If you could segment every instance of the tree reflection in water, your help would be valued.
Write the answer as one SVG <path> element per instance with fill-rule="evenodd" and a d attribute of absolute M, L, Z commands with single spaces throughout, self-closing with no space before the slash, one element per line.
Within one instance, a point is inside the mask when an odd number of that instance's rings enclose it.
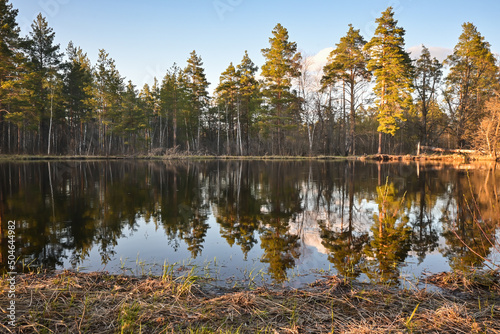
<path fill-rule="evenodd" d="M 405 260 L 411 248 L 410 238 L 411 234 L 411 230 L 408 224 L 408 216 L 404 211 L 404 198 L 405 194 L 400 195 L 396 191 L 393 183 L 387 183 L 383 186 L 378 186 L 376 202 L 378 205 L 378 213 L 373 215 L 374 224 L 371 228 L 372 236 L 370 241 L 365 247 L 364 251 L 366 255 L 366 266 L 364 266 L 364 272 L 371 278 L 384 282 L 396 283 L 399 277 L 399 264 Z"/>
<path fill-rule="evenodd" d="M 443 209 L 443 215 L 441 219 L 443 230 L 442 234 L 446 241 L 441 251 L 448 260 L 450 266 L 453 270 L 468 271 L 474 268 L 480 267 L 485 264 L 489 265 L 488 257 L 494 248 L 499 249 L 496 238 L 499 225 L 498 193 L 500 181 L 498 174 L 493 174 L 489 168 L 484 179 L 475 174 L 471 175 L 463 172 L 458 172 L 455 177 L 455 181 L 449 191 L 448 201 Z"/>
<path fill-rule="evenodd" d="M 25 263 L 46 268 L 61 268 L 65 263 L 76 269 L 93 252 L 99 253 L 103 265 L 117 261 L 116 246 L 125 238 L 133 239 L 140 248 L 146 241 L 136 232 L 146 224 L 162 235 L 171 252 L 185 250 L 192 259 L 202 258 L 207 250 L 217 252 L 219 242 L 231 247 L 241 255 L 241 260 L 261 263 L 275 282 L 287 281 L 289 272 L 299 264 L 306 267 L 324 260 L 333 264 L 336 272 L 349 279 L 357 278 L 363 273 L 376 281 L 397 282 L 402 262 L 414 257 L 423 266 L 430 252 L 436 257 L 438 250 L 453 269 L 464 270 L 473 266 L 482 266 L 495 250 L 500 214 L 500 171 L 493 166 L 482 165 L 467 172 L 438 165 L 369 164 L 351 161 L 347 162 L 307 161 L 303 162 L 229 161 L 213 161 L 208 162 L 178 161 L 150 162 L 142 161 L 88 161 L 21 163 L 8 162 L 0 164 L 0 215 L 2 232 L 6 229 L 7 221 L 15 219 L 18 255 Z M 0 248 L 0 263 L 4 270 L 7 263 L 7 235 L 2 233 Z M 209 231 L 216 232 L 216 239 L 207 239 Z M 381 181 L 388 178 L 387 185 L 380 185 Z M 216 253 L 219 258 L 227 255 Z"/>

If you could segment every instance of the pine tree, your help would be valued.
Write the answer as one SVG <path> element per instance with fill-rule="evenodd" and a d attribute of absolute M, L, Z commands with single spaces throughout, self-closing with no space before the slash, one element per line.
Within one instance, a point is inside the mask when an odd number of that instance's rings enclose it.
<path fill-rule="evenodd" d="M 495 58 L 490 49 L 490 45 L 472 23 L 463 23 L 463 31 L 453 52 L 445 61 L 445 65 L 449 66 L 449 73 L 445 80 L 446 87 L 445 97 L 452 119 L 451 126 L 459 147 L 465 147 L 470 145 L 471 139 L 477 131 L 478 126 L 485 113 L 484 103 L 492 96 L 494 88 L 498 86 L 498 69 Z"/>
<path fill-rule="evenodd" d="M 209 100 L 208 91 L 209 82 L 207 81 L 203 66 L 202 58 L 196 54 L 196 51 L 192 51 L 187 62 L 187 66 L 184 71 L 187 82 L 186 88 L 189 95 L 189 107 L 188 112 L 189 126 L 194 145 L 193 146 L 196 150 L 200 150 L 200 140 L 202 128 L 204 121 L 205 113 L 207 109 Z M 195 141 L 193 131 L 196 130 L 196 139 Z"/>
<path fill-rule="evenodd" d="M 284 153 L 283 146 L 283 140 L 284 130 L 289 126 L 294 124 L 293 119 L 293 111 L 294 103 L 297 98 L 291 91 L 292 84 L 292 80 L 300 76 L 299 70 L 301 55 L 297 50 L 297 43 L 289 41 L 288 31 L 279 22 L 272 31 L 273 37 L 269 38 L 270 47 L 261 50 L 266 61 L 262 68 L 262 74 L 264 81 L 263 95 L 267 98 L 267 102 L 272 108 L 270 117 L 269 118 L 273 127 L 271 131 L 273 136 L 273 154 L 274 152 L 274 143 L 276 142 L 276 151 L 279 155 Z"/>
<path fill-rule="evenodd" d="M 420 58 L 415 61 L 415 71 L 414 84 L 417 94 L 417 105 L 421 118 L 421 133 L 420 140 L 424 145 L 428 145 L 428 115 L 431 110 L 433 103 L 436 103 L 436 96 L 438 88 L 442 75 L 442 64 L 435 58 L 431 59 L 430 51 L 423 45 Z"/>
<path fill-rule="evenodd" d="M 143 107 L 141 108 L 139 99 L 134 85 L 129 81 L 122 95 L 120 113 L 120 117 L 115 120 L 114 133 L 122 137 L 124 149 L 125 153 L 135 153 L 138 148 L 138 145 L 144 141 L 144 131 L 147 127 L 146 114 Z"/>
<path fill-rule="evenodd" d="M 392 7 L 388 7 L 376 21 L 378 25 L 376 29 L 375 34 L 372 38 L 365 46 L 370 56 L 367 66 L 368 70 L 372 71 L 376 80 L 374 91 L 377 96 L 376 101 L 379 113 L 377 119 L 379 123 L 378 131 L 379 135 L 378 153 L 382 154 L 382 133 L 391 134 L 393 137 L 399 128 L 398 122 L 405 122 L 404 110 L 411 105 L 412 79 L 412 69 L 411 60 L 404 47 L 404 40 L 405 30 L 397 25 Z"/>
<path fill-rule="evenodd" d="M 44 17 L 39 13 L 31 26 L 31 31 L 25 45 L 28 64 L 29 73 L 26 77 L 25 85 L 31 93 L 29 95 L 30 104 L 32 107 L 32 112 L 34 119 L 38 124 L 37 135 L 38 133 L 38 151 L 41 152 L 45 150 L 50 154 L 51 137 L 53 117 L 53 102 L 57 83 L 56 82 L 62 55 L 58 51 L 61 46 L 54 44 L 55 34 Z"/>
<path fill-rule="evenodd" d="M 366 42 L 360 34 L 359 29 L 356 31 L 350 23 L 346 36 L 342 37 L 340 41 L 332 51 L 329 56 L 327 65 L 323 69 L 324 75 L 322 79 L 323 86 L 333 85 L 340 81 L 343 82 L 348 94 L 350 107 L 349 142 L 348 148 L 351 155 L 355 155 L 355 130 L 356 110 L 359 105 L 359 92 L 371 77 L 371 73 L 367 69 L 368 54 L 363 50 Z"/>
<path fill-rule="evenodd" d="M 161 133 L 163 125 L 163 120 L 164 116 L 161 111 L 160 88 L 157 78 L 155 76 L 151 87 L 146 83 L 139 94 L 139 102 L 144 112 L 147 123 L 147 126 L 145 130 L 144 138 L 147 144 L 148 154 L 154 148 L 162 147 L 162 139 Z"/>
<path fill-rule="evenodd" d="M 226 146 L 227 154 L 231 154 L 231 137 L 239 155 L 243 155 L 243 139 L 245 136 L 246 148 L 247 154 L 249 150 L 250 133 L 249 134 L 254 112 L 258 105 L 257 99 L 259 91 L 259 86 L 254 74 L 258 69 L 249 57 L 245 50 L 245 54 L 240 64 L 235 67 L 232 62 L 228 67 L 220 76 L 220 82 L 215 91 L 217 97 L 218 109 L 218 115 L 222 109 L 225 116 L 226 130 Z M 219 140 L 218 138 L 217 150 L 219 154 Z"/>
<path fill-rule="evenodd" d="M 184 122 L 181 121 L 182 112 L 185 108 L 187 97 L 187 92 L 185 72 L 175 64 L 167 71 L 167 72 L 162 82 L 160 93 L 160 100 L 161 112 L 165 119 L 165 124 L 162 128 L 160 137 L 164 139 L 168 123 L 171 119 L 172 125 L 172 146 L 175 150 L 178 144 L 178 128 L 181 127 Z M 186 126 L 186 141 L 188 141 L 187 130 Z M 161 145 L 161 147 L 168 147 L 168 145 Z"/>
<path fill-rule="evenodd" d="M 91 65 L 86 53 L 83 52 L 81 48 L 75 47 L 70 41 L 67 50 L 68 61 L 63 65 L 64 70 L 63 87 L 63 92 L 64 106 L 66 110 L 68 121 L 70 142 L 71 140 L 70 148 L 74 154 L 81 154 L 84 149 L 87 123 L 91 121 L 92 111 L 88 102 L 92 97 L 92 70 Z M 78 143 L 73 142 L 78 138 Z"/>
<path fill-rule="evenodd" d="M 13 8 L 12 4 L 8 4 L 8 0 L 0 0 L 0 143 L 0 152 L 7 151 L 11 151 L 11 124 L 6 120 L 18 118 L 22 122 L 22 118 L 20 113 L 13 114 L 12 106 L 11 105 L 19 94 L 15 79 L 19 77 L 16 73 L 16 68 L 18 64 L 20 55 L 18 51 L 19 47 L 19 30 L 16 20 L 18 10 Z M 20 137 L 20 129 L 21 123 L 18 126 L 18 137 Z"/>
<path fill-rule="evenodd" d="M 15 68 L 14 60 L 15 52 L 19 45 L 19 29 L 17 25 L 16 18 L 19 10 L 13 8 L 12 4 L 8 4 L 8 0 L 0 0 L 0 80 L 2 90 L 0 92 L 3 94 L 7 80 L 14 70 Z M 0 102 L 4 99 L 0 99 Z M 0 98 L 2 98 L 1 94 Z"/>
<path fill-rule="evenodd" d="M 235 121 L 238 105 L 240 100 L 237 74 L 236 69 L 231 62 L 228 67 L 221 75 L 219 84 L 215 91 L 217 95 L 218 108 L 224 111 L 225 118 L 226 138 L 226 153 L 231 156 L 231 148 L 230 137 L 235 138 Z"/>
<path fill-rule="evenodd" d="M 119 113 L 121 105 L 121 95 L 124 90 L 123 79 L 120 75 L 116 67 L 115 62 L 104 49 L 100 49 L 98 59 L 94 71 L 93 108 L 97 114 L 98 124 L 98 146 L 101 153 L 107 155 L 111 153 L 113 136 L 113 126 L 120 116 Z"/>
<path fill-rule="evenodd" d="M 245 137 L 247 155 L 249 154 L 250 132 L 252 125 L 252 121 L 257 108 L 259 107 L 259 84 L 255 76 L 257 72 L 258 68 L 253 62 L 246 51 L 240 64 L 237 65 L 237 71 L 239 91 L 240 99 L 239 112 L 240 123 L 242 123 L 240 129 L 240 141 L 242 136 Z"/>

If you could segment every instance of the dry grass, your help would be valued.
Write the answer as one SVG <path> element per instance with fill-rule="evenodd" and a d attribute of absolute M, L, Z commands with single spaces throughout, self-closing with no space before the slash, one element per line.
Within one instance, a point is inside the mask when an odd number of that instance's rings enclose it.
<path fill-rule="evenodd" d="M 335 277 L 319 281 L 301 290 L 259 288 L 255 290 L 216 292 L 202 279 L 192 275 L 176 278 L 170 275 L 142 278 L 112 275 L 105 273 L 82 273 L 65 272 L 57 274 L 30 274 L 17 277 L 17 325 L 14 329 L 0 324 L 0 332 L 4 333 L 273 333 L 448 333 L 500 333 L 500 295 L 498 289 L 479 289 L 469 286 L 474 291 L 446 292 L 431 292 L 425 289 L 413 291 L 357 284 L 347 284 Z M 6 283 L 4 279 L 1 288 L 0 304 L 4 313 L 7 304 Z"/>
<path fill-rule="evenodd" d="M 462 291 L 466 291 L 472 293 L 483 290 L 488 290 L 500 294 L 500 274 L 498 270 L 473 270 L 469 272 L 456 271 L 452 272 L 447 272 L 431 275 L 426 281 L 442 288 L 453 291 L 461 290 Z"/>

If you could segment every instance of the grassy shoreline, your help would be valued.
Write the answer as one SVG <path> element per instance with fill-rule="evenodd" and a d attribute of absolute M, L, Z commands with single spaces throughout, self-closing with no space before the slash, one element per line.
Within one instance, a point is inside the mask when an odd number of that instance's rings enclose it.
<path fill-rule="evenodd" d="M 484 156 L 479 156 L 456 154 L 440 155 L 436 154 L 408 155 L 394 155 L 380 154 L 357 156 L 326 156 L 322 155 L 314 156 L 248 156 L 206 155 L 184 154 L 172 154 L 170 155 L 132 155 L 96 156 L 66 155 L 62 156 L 50 155 L 0 155 L 0 162 L 5 161 L 49 161 L 80 160 L 84 161 L 101 160 L 198 160 L 270 160 L 274 161 L 299 160 L 313 160 L 317 161 L 326 160 L 348 160 L 371 161 L 394 162 L 404 162 L 417 161 L 421 163 L 431 162 L 456 163 L 466 163 L 470 161 L 485 162 L 491 162 L 500 161 L 500 159 Z"/>
<path fill-rule="evenodd" d="M 17 308 L 17 324 L 15 328 L 0 325 L 0 332 L 5 333 L 239 333 L 457 333 L 500 333 L 500 282 L 498 272 L 486 272 L 473 276 L 457 273 L 434 275 L 428 278 L 429 282 L 441 286 L 442 290 L 438 292 L 427 289 L 401 289 L 344 281 L 335 276 L 327 277 L 301 289 L 271 289 L 264 287 L 254 289 L 215 291 L 206 279 L 190 274 L 176 278 L 171 272 L 155 277 L 135 277 L 102 273 L 78 273 L 65 271 L 58 273 L 51 273 L 19 275 L 16 280 Z M 1 282 L 0 305 L 3 311 L 8 302 L 7 285 L 5 278 Z"/>

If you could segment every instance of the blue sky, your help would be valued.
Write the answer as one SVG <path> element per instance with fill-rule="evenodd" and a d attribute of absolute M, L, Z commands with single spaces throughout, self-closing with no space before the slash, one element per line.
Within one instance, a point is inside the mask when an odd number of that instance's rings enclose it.
<path fill-rule="evenodd" d="M 360 1 L 316 0 L 308 1 L 284 0 L 141 0 L 10 0 L 14 7 L 19 9 L 18 22 L 22 30 L 22 35 L 26 35 L 35 16 L 41 11 L 56 34 L 56 41 L 64 51 L 69 41 L 82 48 L 94 64 L 99 49 L 104 48 L 116 62 L 120 74 L 140 88 L 146 83 L 151 83 L 155 75 L 160 81 L 169 67 L 175 62 L 183 68 L 191 51 L 195 50 L 203 59 L 206 74 L 213 90 L 218 82 L 220 73 L 226 69 L 230 62 L 239 63 L 246 49 L 259 67 L 264 63 L 260 49 L 268 47 L 268 40 L 275 25 L 279 23 L 288 29 L 291 41 L 297 42 L 299 50 L 310 56 L 320 53 L 318 60 L 328 54 L 324 49 L 334 46 L 346 32 L 351 22 L 368 41 L 376 27 L 375 20 L 389 5 L 394 8 L 399 25 L 406 29 L 406 47 L 415 54 L 419 45 L 424 44 L 440 59 L 456 45 L 463 22 L 472 22 L 491 45 L 493 51 L 500 54 L 500 39 L 499 28 L 500 0 L 463 1 L 417 0 L 364 0 Z"/>

